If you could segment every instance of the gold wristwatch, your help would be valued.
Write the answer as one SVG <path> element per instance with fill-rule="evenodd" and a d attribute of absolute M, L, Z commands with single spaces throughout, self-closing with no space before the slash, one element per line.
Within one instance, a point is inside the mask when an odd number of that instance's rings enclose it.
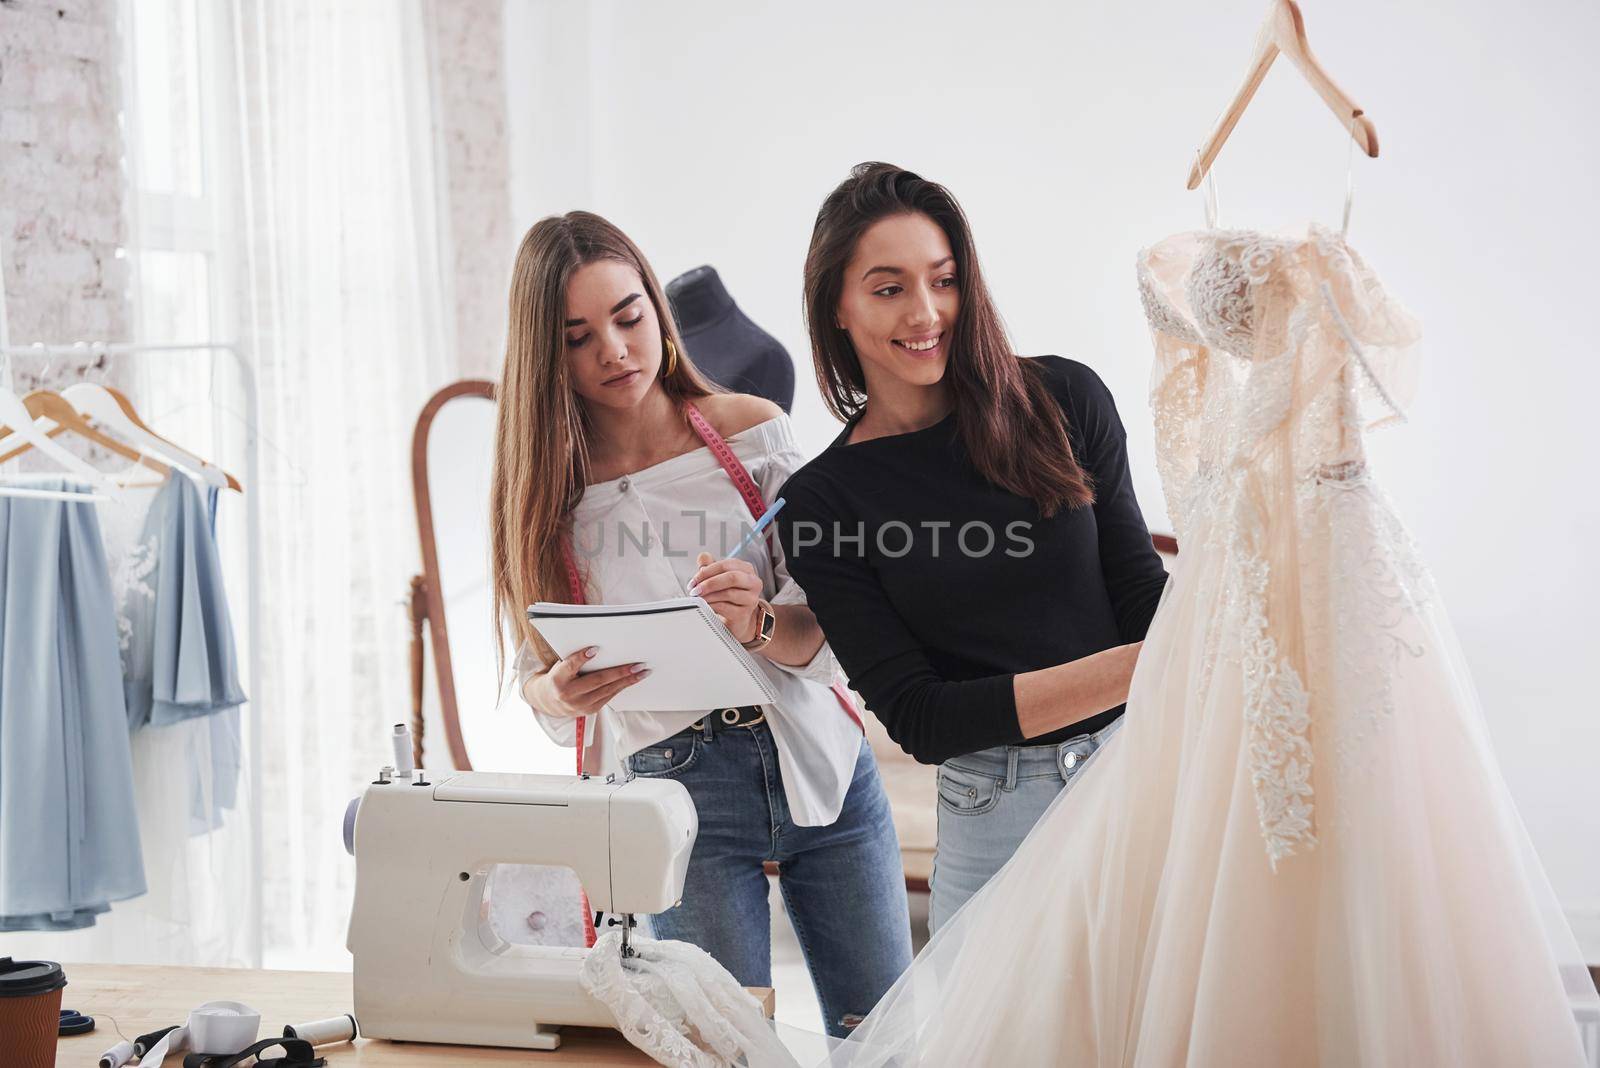
<path fill-rule="evenodd" d="M 755 638 L 742 644 L 744 649 L 754 652 L 762 649 L 771 642 L 775 631 L 776 618 L 772 605 L 764 599 L 760 599 L 757 605 L 759 614 Z"/>

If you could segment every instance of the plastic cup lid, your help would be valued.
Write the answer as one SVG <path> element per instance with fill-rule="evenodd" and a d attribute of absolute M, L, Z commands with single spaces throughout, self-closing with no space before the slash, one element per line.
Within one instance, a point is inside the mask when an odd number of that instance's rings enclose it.
<path fill-rule="evenodd" d="M 0 997 L 25 997 L 50 992 L 65 987 L 67 983 L 64 972 L 58 963 L 49 961 L 15 961 L 9 957 L 2 957 L 0 961 Z"/>

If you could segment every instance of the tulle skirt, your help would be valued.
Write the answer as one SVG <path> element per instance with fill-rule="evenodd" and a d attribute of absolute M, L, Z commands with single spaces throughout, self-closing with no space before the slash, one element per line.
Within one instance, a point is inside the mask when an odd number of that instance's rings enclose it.
<path fill-rule="evenodd" d="M 1586 1065 L 1577 1018 L 1600 1020 L 1600 1003 L 1497 768 L 1464 661 L 1428 578 L 1380 493 L 1358 480 L 1313 487 L 1301 502 L 1291 557 L 1270 560 L 1276 575 L 1298 575 L 1251 600 L 1250 566 L 1263 561 L 1224 518 L 1193 524 L 1135 670 L 1124 726 L 1047 813 L 1010 862 L 935 938 L 830 1064 L 864 1065 L 1522 1066 Z M 1262 635 L 1274 637 L 1277 662 L 1298 662 L 1302 720 L 1262 699 Z M 1266 846 L 1265 825 L 1291 841 L 1274 861 Z M 1310 806 L 1296 838 L 1297 803 Z"/>

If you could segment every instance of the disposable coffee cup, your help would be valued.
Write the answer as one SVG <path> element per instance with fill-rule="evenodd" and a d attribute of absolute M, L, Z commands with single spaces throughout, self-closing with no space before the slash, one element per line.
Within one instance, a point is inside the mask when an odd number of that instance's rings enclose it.
<path fill-rule="evenodd" d="M 0 958 L 0 1050 L 4 1050 L 4 1063 L 10 1068 L 52 1068 L 55 1063 L 62 989 L 66 986 L 65 974 L 58 963 L 47 961 L 15 961 L 9 957 Z"/>

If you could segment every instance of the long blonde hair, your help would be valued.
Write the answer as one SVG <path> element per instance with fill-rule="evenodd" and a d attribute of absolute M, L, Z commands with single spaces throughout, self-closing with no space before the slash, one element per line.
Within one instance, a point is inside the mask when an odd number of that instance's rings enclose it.
<path fill-rule="evenodd" d="M 569 379 L 565 336 L 566 292 L 570 280 L 582 265 L 612 259 L 636 269 L 660 323 L 663 342 L 662 388 L 678 403 L 720 391 L 699 373 L 687 356 L 664 292 L 640 250 L 619 228 L 596 214 L 578 211 L 539 220 L 526 234 L 516 256 L 510 290 L 507 350 L 497 396 L 497 429 L 490 498 L 491 548 L 496 633 L 531 642 L 547 661 L 555 658 L 524 617 L 525 608 L 537 600 L 563 602 L 571 600 L 562 544 L 570 535 L 570 516 L 590 479 L 590 429 L 584 408 Z M 677 358 L 670 375 L 665 355 L 668 343 L 676 348 Z"/>

